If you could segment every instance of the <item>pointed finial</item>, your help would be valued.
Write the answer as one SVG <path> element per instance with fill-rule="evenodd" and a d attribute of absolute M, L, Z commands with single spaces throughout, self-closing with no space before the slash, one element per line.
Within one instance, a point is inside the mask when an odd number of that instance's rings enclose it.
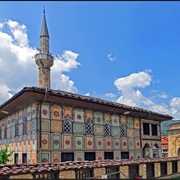
<path fill-rule="evenodd" d="M 44 7 L 43 13 L 45 14 L 45 4 Z"/>

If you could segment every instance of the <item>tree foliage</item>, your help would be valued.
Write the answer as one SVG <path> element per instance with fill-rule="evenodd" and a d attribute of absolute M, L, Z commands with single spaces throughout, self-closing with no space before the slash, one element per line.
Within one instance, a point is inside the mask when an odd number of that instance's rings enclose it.
<path fill-rule="evenodd" d="M 1 148 L 0 151 L 0 164 L 5 164 L 11 160 L 8 159 L 12 156 L 13 152 L 12 150 L 9 154 L 8 151 L 8 147 L 10 147 L 6 144 L 5 143 L 5 148 Z"/>

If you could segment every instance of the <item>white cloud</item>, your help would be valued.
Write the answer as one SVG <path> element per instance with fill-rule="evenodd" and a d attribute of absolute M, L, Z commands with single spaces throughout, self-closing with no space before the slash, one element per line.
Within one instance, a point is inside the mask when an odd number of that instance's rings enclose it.
<path fill-rule="evenodd" d="M 38 68 L 35 62 L 34 55 L 39 52 L 33 47 L 30 47 L 28 38 L 27 29 L 25 25 L 21 25 L 16 21 L 8 20 L 5 22 L 0 23 L 0 81 L 1 87 L 0 100 L 0 104 L 12 96 L 11 91 L 12 90 L 16 92 L 23 88 L 25 86 L 38 86 Z M 51 71 L 52 76 L 51 80 L 52 84 L 52 88 L 69 91 L 77 92 L 77 88 L 75 86 L 73 81 L 66 75 L 62 73 L 69 72 L 73 69 L 80 65 L 76 60 L 78 56 L 78 54 L 68 50 L 63 52 L 63 54 L 55 58 L 54 65 Z M 39 39 L 36 40 L 39 41 Z"/>
<path fill-rule="evenodd" d="M 158 96 L 159 97 L 163 99 L 167 99 L 168 97 L 168 95 L 164 92 L 159 93 L 161 94 L 157 94 Z"/>
<path fill-rule="evenodd" d="M 170 109 L 172 113 L 172 114 L 174 117 L 174 119 L 179 119 L 180 121 L 180 98 L 178 97 L 174 97 L 170 102 L 171 109 Z"/>
<path fill-rule="evenodd" d="M 115 61 L 117 58 L 116 57 L 111 54 L 113 53 L 111 53 L 107 55 L 107 58 L 111 61 Z"/>
<path fill-rule="evenodd" d="M 90 93 L 89 92 L 84 95 L 86 96 L 90 96 Z"/>
<path fill-rule="evenodd" d="M 107 93 L 103 96 L 110 98 L 115 98 L 116 96 L 116 95 L 110 92 L 111 93 Z"/>

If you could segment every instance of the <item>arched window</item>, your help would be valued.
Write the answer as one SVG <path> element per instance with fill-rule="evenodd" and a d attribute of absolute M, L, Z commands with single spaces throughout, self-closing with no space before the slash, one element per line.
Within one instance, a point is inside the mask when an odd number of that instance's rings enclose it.
<path fill-rule="evenodd" d="M 110 136 L 111 132 L 110 129 L 110 125 L 108 124 L 107 123 L 104 127 L 104 131 L 105 135 L 104 133 L 105 136 Z"/>
<path fill-rule="evenodd" d="M 86 125 L 86 134 L 93 134 L 93 124 L 91 122 L 87 122 Z"/>
<path fill-rule="evenodd" d="M 72 122 L 68 120 L 65 120 L 63 123 L 63 132 L 66 133 L 72 133 Z"/>

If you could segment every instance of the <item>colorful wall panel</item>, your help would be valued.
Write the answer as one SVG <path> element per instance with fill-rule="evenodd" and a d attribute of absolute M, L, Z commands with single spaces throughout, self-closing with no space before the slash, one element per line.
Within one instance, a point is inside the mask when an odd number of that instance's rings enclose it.
<path fill-rule="evenodd" d="M 72 135 L 70 134 L 63 134 L 62 137 L 62 149 L 65 150 L 72 150 Z"/>
<path fill-rule="evenodd" d="M 42 150 L 49 150 L 50 146 L 49 141 L 50 143 L 49 139 L 49 135 L 50 137 L 49 133 L 42 133 L 42 137 L 41 144 Z"/>
<path fill-rule="evenodd" d="M 32 152 L 31 155 L 31 161 L 32 159 L 31 163 L 33 164 L 37 163 L 37 153 L 36 152 Z"/>
<path fill-rule="evenodd" d="M 60 150 L 61 148 L 61 135 L 59 134 L 52 134 L 51 137 L 51 149 L 54 150 Z"/>
<path fill-rule="evenodd" d="M 129 117 L 127 119 L 127 127 L 129 128 L 133 128 L 134 126 L 133 118 Z"/>
<path fill-rule="evenodd" d="M 114 151 L 114 159 L 116 160 L 120 160 L 120 151 Z"/>
<path fill-rule="evenodd" d="M 74 111 L 74 118 L 73 119 L 78 122 L 84 122 L 84 110 L 80 109 L 74 109 L 73 113 Z"/>
<path fill-rule="evenodd" d="M 111 116 L 112 126 L 119 126 L 119 116 L 117 115 L 113 115 Z"/>
<path fill-rule="evenodd" d="M 63 109 L 63 118 L 68 118 L 72 119 L 73 118 L 72 115 L 72 107 L 68 107 L 64 106 Z"/>
<path fill-rule="evenodd" d="M 75 158 L 74 156 L 75 161 L 84 161 L 84 152 L 75 152 Z"/>
<path fill-rule="evenodd" d="M 104 135 L 104 126 L 100 125 L 94 125 L 94 134 L 97 135 Z"/>
<path fill-rule="evenodd" d="M 51 120 L 51 131 L 54 132 L 60 132 L 58 133 L 62 132 L 62 121 L 56 121 L 58 120 L 54 121 L 56 120 Z"/>
<path fill-rule="evenodd" d="M 128 148 L 128 145 L 127 138 L 121 138 L 121 148 L 122 150 L 126 150 L 127 152 Z"/>
<path fill-rule="evenodd" d="M 73 132 L 79 134 L 84 134 L 84 125 L 85 127 L 84 123 L 80 123 L 76 122 L 74 123 Z"/>
<path fill-rule="evenodd" d="M 104 151 L 96 151 L 96 160 L 104 160 Z"/>
<path fill-rule="evenodd" d="M 51 119 L 54 120 L 62 120 L 62 108 L 59 106 L 52 106 L 51 109 Z"/>
<path fill-rule="evenodd" d="M 140 123 L 138 118 L 134 118 L 134 128 L 136 129 L 140 129 Z"/>
<path fill-rule="evenodd" d="M 31 115 L 32 119 L 35 119 L 36 117 L 36 104 L 33 104 L 31 110 Z"/>
<path fill-rule="evenodd" d="M 44 119 L 49 119 L 50 117 L 50 110 L 49 105 L 44 105 L 46 104 L 42 105 L 41 110 L 41 117 Z"/>
<path fill-rule="evenodd" d="M 116 137 L 114 137 L 113 140 L 113 149 L 116 150 L 120 150 L 120 138 Z"/>
<path fill-rule="evenodd" d="M 55 163 L 59 163 L 61 160 L 60 153 L 58 152 L 52 152 L 52 162 Z"/>
<path fill-rule="evenodd" d="M 110 114 L 106 113 L 104 115 L 104 120 L 110 122 L 111 120 Z"/>
<path fill-rule="evenodd" d="M 89 135 L 85 136 L 85 149 L 88 150 L 94 150 L 94 137 L 92 136 L 87 136 Z"/>
<path fill-rule="evenodd" d="M 99 112 L 94 112 L 94 123 L 97 124 L 103 124 L 103 114 Z"/>
<path fill-rule="evenodd" d="M 112 146 L 113 142 L 112 141 L 112 137 L 108 136 L 110 137 L 105 137 L 105 149 L 108 150 L 112 150 Z"/>
<path fill-rule="evenodd" d="M 118 127 L 111 127 L 111 132 L 112 136 L 120 136 L 120 128 Z"/>
<path fill-rule="evenodd" d="M 138 150 L 140 149 L 140 139 L 139 138 L 135 138 L 135 149 Z"/>
<path fill-rule="evenodd" d="M 129 157 L 130 159 L 134 159 L 135 158 L 134 155 L 134 151 L 129 151 Z"/>
<path fill-rule="evenodd" d="M 134 137 L 140 137 L 140 130 L 138 129 L 134 129 Z"/>
<path fill-rule="evenodd" d="M 50 121 L 48 120 L 42 119 L 42 121 L 41 125 L 42 131 L 50 132 L 48 131 L 50 131 Z"/>
<path fill-rule="evenodd" d="M 95 149 L 98 150 L 103 150 L 104 148 L 104 137 L 97 137 L 96 135 L 95 140 Z"/>
<path fill-rule="evenodd" d="M 73 143 L 74 141 L 74 150 L 84 150 L 84 136 L 82 135 L 74 135 L 74 136 L 73 139 L 74 137 Z"/>
<path fill-rule="evenodd" d="M 88 120 L 88 119 L 93 120 L 93 111 L 89 110 L 86 110 L 85 113 L 85 119 Z"/>
<path fill-rule="evenodd" d="M 42 152 L 41 155 L 41 162 L 44 163 L 51 161 L 50 160 L 50 153 L 48 152 Z"/>
<path fill-rule="evenodd" d="M 128 138 L 128 144 L 129 150 L 134 150 L 134 138 Z"/>
<path fill-rule="evenodd" d="M 27 121 L 31 120 L 31 107 L 30 105 L 27 109 Z"/>

